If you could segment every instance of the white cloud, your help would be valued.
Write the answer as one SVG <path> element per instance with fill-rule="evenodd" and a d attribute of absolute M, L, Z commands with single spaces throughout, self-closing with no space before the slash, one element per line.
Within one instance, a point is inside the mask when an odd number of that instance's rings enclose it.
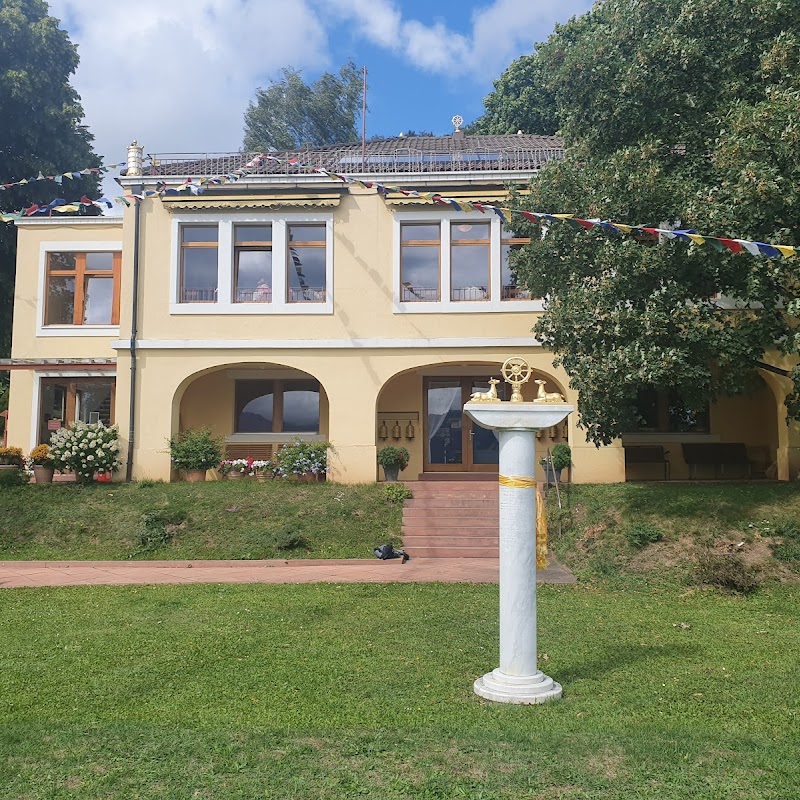
<path fill-rule="evenodd" d="M 149 152 L 234 151 L 242 142 L 243 114 L 256 89 L 285 65 L 314 70 L 328 66 L 328 37 L 314 10 L 303 0 L 141 0 L 136 3 L 102 0 L 50 0 L 51 14 L 61 19 L 73 42 L 78 45 L 81 62 L 73 82 L 82 100 L 88 126 L 95 136 L 95 150 L 109 163 L 125 160 L 127 146 L 135 137 Z M 119 193 L 117 185 L 106 183 L 105 192 Z"/>

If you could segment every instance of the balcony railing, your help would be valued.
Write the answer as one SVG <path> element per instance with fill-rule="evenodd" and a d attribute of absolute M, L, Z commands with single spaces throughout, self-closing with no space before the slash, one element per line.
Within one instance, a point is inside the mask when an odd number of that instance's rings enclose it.
<path fill-rule="evenodd" d="M 288 302 L 292 303 L 313 302 L 325 302 L 326 298 L 326 291 L 324 287 L 306 287 L 302 288 L 289 288 L 288 293 Z"/>
<path fill-rule="evenodd" d="M 440 291 L 438 287 L 416 287 L 402 286 L 402 302 L 438 302 L 440 299 Z"/>
<path fill-rule="evenodd" d="M 530 290 L 526 288 L 513 285 L 504 285 L 502 288 L 502 300 L 531 300 L 532 298 Z"/>
<path fill-rule="evenodd" d="M 489 299 L 489 292 L 486 287 L 481 287 L 472 286 L 468 287 L 451 288 L 452 301 L 476 301 Z"/>
<path fill-rule="evenodd" d="M 180 302 L 184 303 L 201 302 L 209 303 L 217 301 L 217 289 L 182 287 L 180 294 Z"/>
<path fill-rule="evenodd" d="M 237 287 L 236 292 L 235 301 L 239 303 L 270 303 L 272 299 L 272 290 L 268 287 L 261 287 L 249 288 Z"/>

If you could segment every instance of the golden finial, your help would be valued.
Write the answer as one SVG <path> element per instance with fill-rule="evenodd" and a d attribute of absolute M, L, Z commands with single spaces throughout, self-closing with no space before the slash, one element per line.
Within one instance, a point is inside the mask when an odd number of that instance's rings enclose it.
<path fill-rule="evenodd" d="M 520 390 L 520 386 L 529 380 L 531 375 L 531 369 L 527 362 L 520 357 L 511 357 L 505 361 L 502 367 L 502 374 L 504 378 L 512 387 L 512 393 L 509 401 L 517 403 L 524 401 Z"/>

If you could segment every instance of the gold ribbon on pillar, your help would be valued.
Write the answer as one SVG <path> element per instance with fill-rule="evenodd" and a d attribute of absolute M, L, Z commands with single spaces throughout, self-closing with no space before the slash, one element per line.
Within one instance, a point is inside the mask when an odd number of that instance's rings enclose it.
<path fill-rule="evenodd" d="M 545 500 L 534 477 L 520 476 L 505 476 L 501 474 L 499 478 L 499 485 L 511 488 L 533 488 L 536 492 L 536 568 L 544 569 L 547 565 L 547 526 Z"/>

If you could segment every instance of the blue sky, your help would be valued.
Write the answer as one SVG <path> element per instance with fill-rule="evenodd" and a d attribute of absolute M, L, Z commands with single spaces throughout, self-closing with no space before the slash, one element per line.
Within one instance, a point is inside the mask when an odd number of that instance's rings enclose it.
<path fill-rule="evenodd" d="M 492 83 L 510 62 L 547 37 L 557 23 L 590 9 L 592 0 L 438 0 L 136 0 L 50 0 L 51 10 L 78 46 L 82 62 L 72 82 L 82 97 L 88 126 L 96 138 L 96 149 L 109 163 L 123 160 L 126 146 L 136 137 L 149 153 L 235 151 L 242 143 L 242 115 L 257 86 L 264 86 L 283 66 L 292 65 L 312 81 L 324 70 L 335 71 L 348 57 L 369 69 L 368 134 L 392 135 L 410 129 L 449 133 L 451 116 L 458 113 L 468 122 L 482 113 L 482 99 L 492 90 Z"/>

